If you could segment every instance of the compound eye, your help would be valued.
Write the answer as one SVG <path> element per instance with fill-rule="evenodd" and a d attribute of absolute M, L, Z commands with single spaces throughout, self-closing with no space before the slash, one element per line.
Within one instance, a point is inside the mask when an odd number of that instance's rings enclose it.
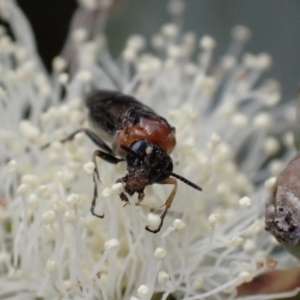
<path fill-rule="evenodd" d="M 143 155 L 145 152 L 145 150 L 147 146 L 145 142 L 146 141 L 140 140 L 138 140 L 134 142 L 130 145 L 130 148 L 131 150 L 139 155 Z"/>
<path fill-rule="evenodd" d="M 137 167 L 143 164 L 144 162 L 145 145 L 144 145 L 143 141 L 137 141 L 133 143 L 127 151 L 127 155 L 126 157 L 128 166 L 133 166 Z"/>

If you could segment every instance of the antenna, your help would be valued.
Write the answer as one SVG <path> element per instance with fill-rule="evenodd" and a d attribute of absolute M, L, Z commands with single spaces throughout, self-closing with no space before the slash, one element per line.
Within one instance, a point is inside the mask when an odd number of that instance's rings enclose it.
<path fill-rule="evenodd" d="M 193 183 L 187 179 L 175 173 L 170 173 L 170 175 L 178 179 L 197 190 L 202 191 L 202 188 L 197 185 Z"/>

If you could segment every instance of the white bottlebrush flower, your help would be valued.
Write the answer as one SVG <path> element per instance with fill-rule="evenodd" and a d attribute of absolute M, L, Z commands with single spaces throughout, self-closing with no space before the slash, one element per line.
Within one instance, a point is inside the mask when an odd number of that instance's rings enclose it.
<path fill-rule="evenodd" d="M 284 134 L 293 117 L 288 104 L 277 105 L 280 99 L 280 88 L 274 80 L 259 81 L 260 75 L 272 62 L 267 54 L 240 56 L 241 48 L 251 33 L 242 26 L 235 27 L 231 45 L 218 64 L 212 62 L 212 52 L 217 43 L 207 35 L 200 40 L 198 50 L 195 36 L 192 32 L 184 33 L 177 21 L 184 8 L 183 1 L 171 1 L 168 7 L 173 21 L 164 26 L 152 39 L 153 52 L 145 52 L 146 42 L 143 37 L 135 35 L 130 38 L 117 64 L 111 57 L 106 46 L 103 30 L 110 1 L 79 1 L 82 6 L 75 16 L 69 40 L 62 56 L 55 58 L 53 76 L 48 76 L 42 67 L 28 23 L 13 0 L 1 0 L 1 14 L 10 25 L 15 37 L 13 42 L 0 27 L 0 225 L 0 299 L 68 299 L 150 299 L 156 293 L 162 293 L 165 300 L 170 293 L 177 299 L 233 299 L 236 295 L 236 287 L 268 269 L 266 261 L 275 245 L 270 235 L 264 231 L 264 207 L 267 196 L 266 187 L 257 185 L 273 175 L 263 166 L 278 148 L 284 144 Z M 97 213 L 106 215 L 103 219 L 94 218 L 89 212 L 93 191 L 91 159 L 95 146 L 81 134 L 71 142 L 63 144 L 57 141 L 85 124 L 83 95 L 92 88 L 114 89 L 133 95 L 165 117 L 175 126 L 178 143 L 172 156 L 176 171 L 204 188 L 202 193 L 180 183 L 174 202 L 159 233 L 153 234 L 145 230 L 146 225 L 154 226 L 162 205 L 170 192 L 167 186 L 154 185 L 147 188 L 145 198 L 140 206 L 128 205 L 124 207 L 117 194 L 121 187 L 113 183 L 125 173 L 125 163 L 115 166 L 98 160 L 100 177 Z M 88 17 L 99 5 L 97 28 L 89 27 Z M 41 150 L 41 146 L 51 141 L 49 149 Z M 255 299 L 265 299 L 262 294 Z"/>

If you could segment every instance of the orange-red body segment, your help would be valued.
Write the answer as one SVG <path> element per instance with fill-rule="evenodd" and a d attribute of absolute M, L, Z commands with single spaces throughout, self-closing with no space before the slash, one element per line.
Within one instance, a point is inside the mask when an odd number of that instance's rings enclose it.
<path fill-rule="evenodd" d="M 151 116 L 153 117 L 141 118 L 137 124 L 128 123 L 123 129 L 117 130 L 113 142 L 113 148 L 115 152 L 122 156 L 125 154 L 124 149 L 121 148 L 121 145 L 129 147 L 133 141 L 141 139 L 146 140 L 160 147 L 168 154 L 170 154 L 176 146 L 175 129 L 168 124 L 164 122 L 163 118 Z"/>

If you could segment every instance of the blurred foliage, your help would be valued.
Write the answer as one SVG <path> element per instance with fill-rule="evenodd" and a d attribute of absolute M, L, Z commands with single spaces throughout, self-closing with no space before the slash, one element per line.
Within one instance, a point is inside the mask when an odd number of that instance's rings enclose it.
<path fill-rule="evenodd" d="M 216 57 L 225 50 L 229 42 L 231 28 L 238 23 L 248 26 L 254 34 L 246 50 L 256 53 L 264 51 L 270 53 L 274 60 L 274 64 L 268 75 L 277 78 L 282 84 L 285 98 L 294 97 L 296 93 L 296 88 L 300 79 L 299 73 L 300 65 L 298 58 L 298 50 L 300 46 L 300 36 L 297 31 L 300 26 L 300 0 L 291 0 L 287 2 L 280 0 L 255 0 L 251 1 L 229 0 L 209 0 L 195 1 L 187 0 L 186 17 L 184 23 L 185 30 L 193 30 L 199 37 L 205 34 L 210 34 L 216 38 L 219 46 L 216 50 Z M 107 30 L 111 51 L 116 57 L 120 52 L 128 36 L 134 33 L 140 33 L 149 38 L 153 34 L 158 31 L 161 25 L 169 20 L 166 8 L 167 1 L 155 0 L 148 1 L 126 0 L 117 0 L 117 4 L 110 17 Z M 69 22 L 76 5 L 76 0 L 53 0 L 49 1 L 31 0 L 18 0 L 18 2 L 27 15 L 38 38 L 38 47 L 49 68 L 52 58 L 59 53 L 66 36 Z"/>

